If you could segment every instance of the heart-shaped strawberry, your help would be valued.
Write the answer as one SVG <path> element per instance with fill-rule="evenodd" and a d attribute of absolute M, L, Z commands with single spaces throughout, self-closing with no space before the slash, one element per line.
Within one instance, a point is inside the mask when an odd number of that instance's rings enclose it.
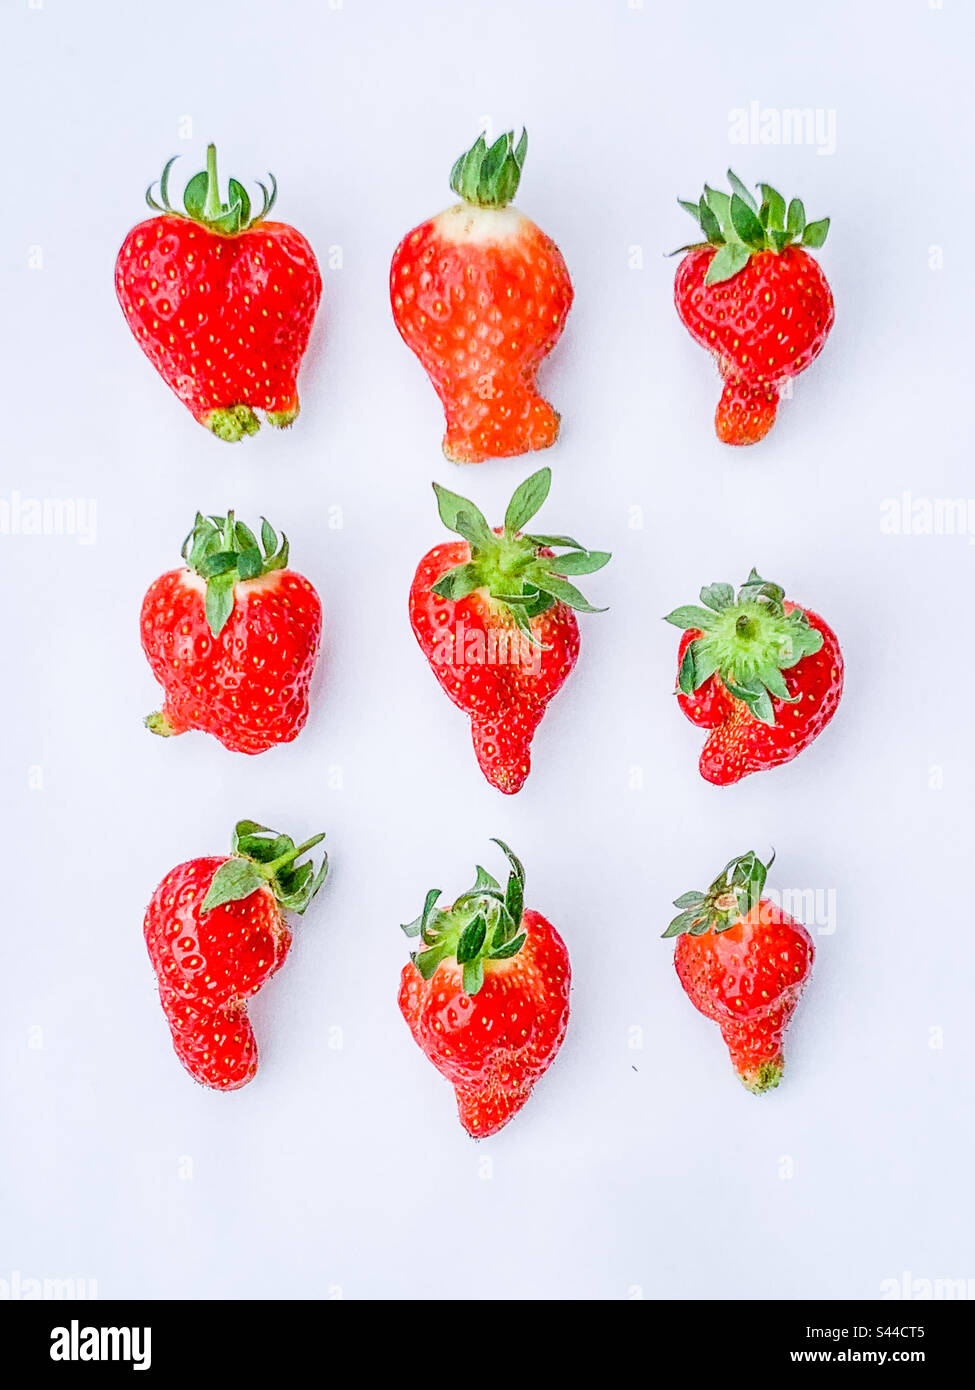
<path fill-rule="evenodd" d="M 269 423 L 280 428 L 292 424 L 299 412 L 296 379 L 323 288 L 313 249 L 300 233 L 287 224 L 265 220 L 277 193 L 273 178 L 270 192 L 261 185 L 264 206 L 252 219 L 249 195 L 237 180 L 229 180 L 229 201 L 223 204 L 219 196 L 215 146 L 207 151 L 207 168 L 190 180 L 184 193 L 185 214 L 171 208 L 167 190 L 171 159 L 160 180 L 160 202 L 148 190 L 147 199 L 158 214 L 132 228 L 116 261 L 116 291 L 129 326 L 149 360 L 198 421 L 224 440 L 235 441 L 260 429 L 255 409 L 263 410 Z"/>

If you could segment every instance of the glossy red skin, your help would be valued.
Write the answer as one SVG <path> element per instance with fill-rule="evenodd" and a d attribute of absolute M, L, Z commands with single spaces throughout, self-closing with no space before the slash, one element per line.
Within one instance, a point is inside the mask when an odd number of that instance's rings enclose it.
<path fill-rule="evenodd" d="M 431 587 L 447 570 L 470 559 L 470 547 L 464 540 L 440 545 L 429 551 L 418 566 L 411 588 L 409 606 L 413 632 L 442 688 L 453 702 L 471 718 L 473 743 L 479 766 L 490 784 L 510 795 L 520 790 L 530 771 L 530 744 L 550 698 L 561 688 L 580 652 L 578 625 L 573 611 L 560 602 L 532 621 L 532 630 L 543 647 L 531 655 L 505 610 L 492 602 L 484 589 L 456 601 L 440 598 Z M 488 657 L 493 633 L 496 651 L 503 650 L 496 634 L 507 633 L 515 644 L 507 648 L 517 656 L 525 652 L 537 665 L 535 670 L 518 660 L 505 662 L 463 660 L 465 655 L 479 656 L 476 634 L 483 634 L 483 653 Z M 441 651 L 445 631 L 453 638 L 446 650 Z M 464 635 L 457 641 L 459 623 Z"/>
<path fill-rule="evenodd" d="M 221 235 L 187 218 L 163 214 L 134 227 L 121 247 L 116 264 L 116 293 L 133 335 L 161 376 L 202 424 L 213 410 L 243 403 L 270 413 L 298 414 L 296 378 L 321 296 L 322 282 L 313 250 L 301 234 L 286 224 L 268 221 L 234 235 Z"/>
<path fill-rule="evenodd" d="M 469 463 L 550 447 L 559 434 L 559 415 L 537 391 L 535 379 L 539 365 L 559 339 L 574 295 L 568 271 L 556 244 L 528 219 L 521 217 L 516 234 L 489 243 L 457 241 L 443 235 L 437 217 L 411 230 L 396 249 L 391 264 L 390 290 L 394 321 L 403 339 L 421 361 L 444 406 L 446 421 L 443 451 L 451 461 Z M 497 215 L 467 206 L 465 212 L 476 218 L 514 214 L 513 208 Z"/>
<path fill-rule="evenodd" d="M 166 572 L 151 585 L 143 601 L 140 624 L 143 649 L 156 678 L 166 692 L 162 711 L 175 734 L 193 729 L 211 733 L 230 751 L 256 754 L 295 738 L 307 720 L 309 684 L 319 649 L 322 618 L 320 599 L 308 580 L 292 570 L 275 571 L 261 579 L 237 583 L 234 610 L 216 639 L 206 623 L 204 586 L 188 569 Z"/>
<path fill-rule="evenodd" d="M 417 1044 L 436 1068 L 454 1087 L 461 1124 L 472 1137 L 481 1138 L 499 1131 L 525 1104 L 537 1079 L 549 1068 L 564 1039 L 569 1015 L 570 965 L 565 945 L 554 927 L 539 913 L 526 909 L 521 924 L 528 938 L 517 955 L 505 961 L 485 962 L 484 985 L 473 999 L 463 993 L 461 969 L 454 960 L 445 960 L 427 982 L 410 960 L 402 969 L 399 1008 Z"/>
<path fill-rule="evenodd" d="M 733 444 L 756 443 L 771 427 L 775 417 L 779 385 L 808 367 L 823 347 L 834 320 L 834 304 L 829 284 L 816 259 L 800 247 L 790 246 L 780 253 L 765 251 L 754 253 L 744 268 L 729 280 L 708 287 L 704 279 L 716 249 L 708 247 L 691 251 L 680 261 L 675 278 L 675 302 L 680 318 L 696 341 L 715 355 L 726 384 L 716 413 L 716 429 L 722 441 Z"/>
<path fill-rule="evenodd" d="M 813 942 L 805 927 L 765 898 L 749 914 L 723 933 L 708 932 L 696 937 L 685 933 L 676 939 L 675 967 L 685 992 L 699 1011 L 718 1024 L 738 1075 L 747 1085 L 755 1081 L 761 1064 L 783 1065 L 783 1034 L 811 971 L 815 952 Z"/>
<path fill-rule="evenodd" d="M 230 902 L 204 913 L 199 910 L 216 871 L 227 860 L 223 856 L 191 860 L 174 868 L 156 889 L 145 916 L 144 936 L 159 986 L 160 1000 L 172 1033 L 174 1047 L 181 1062 L 197 1081 L 216 1090 L 233 1090 L 245 1085 L 255 1075 L 258 1063 L 256 1041 L 246 1013 L 246 1003 L 281 966 L 293 940 L 270 889 L 262 887 L 240 902 Z"/>
<path fill-rule="evenodd" d="M 790 696 L 800 696 L 795 704 L 772 699 L 776 724 L 769 727 L 754 717 L 743 702 L 731 696 L 716 673 L 689 696 L 677 691 L 678 704 L 691 722 L 710 731 L 698 762 L 702 778 L 716 785 L 729 785 L 752 773 L 772 768 L 792 760 L 820 734 L 835 713 L 842 692 L 844 667 L 838 639 L 821 617 L 805 608 L 808 623 L 824 636 L 820 652 L 802 658 L 795 666 L 781 672 Z M 678 654 L 678 671 L 688 644 L 703 633 L 694 629 L 683 632 Z M 792 611 L 796 605 L 787 601 L 783 604 L 786 612 Z"/>

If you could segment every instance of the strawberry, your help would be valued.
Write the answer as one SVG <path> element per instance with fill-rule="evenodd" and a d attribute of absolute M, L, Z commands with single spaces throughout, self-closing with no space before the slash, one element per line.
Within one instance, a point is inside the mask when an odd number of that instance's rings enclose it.
<path fill-rule="evenodd" d="M 676 608 L 665 620 L 685 630 L 678 651 L 678 701 L 688 720 L 710 731 L 699 761 L 701 776 L 715 785 L 728 785 L 752 773 L 790 761 L 818 736 L 835 713 L 843 687 L 843 661 L 837 638 L 821 617 L 788 601 L 779 585 L 764 581 L 753 568 L 736 601 L 732 585 L 717 583 L 700 590 L 701 606 Z"/>
<path fill-rule="evenodd" d="M 199 421 L 221 439 L 233 442 L 260 429 L 255 407 L 262 409 L 271 426 L 290 426 L 300 411 L 295 380 L 321 296 L 322 281 L 314 254 L 306 239 L 290 225 L 266 220 L 277 195 L 273 175 L 271 193 L 261 184 L 263 207 L 252 219 L 249 195 L 237 180 L 229 180 L 229 204 L 220 200 L 215 146 L 207 147 L 207 168 L 189 180 L 184 193 L 185 215 L 171 207 L 168 197 L 169 160 L 160 179 L 160 202 L 148 190 L 147 201 L 157 214 L 134 227 L 118 253 L 115 274 L 117 296 L 133 335 L 158 372 Z"/>
<path fill-rule="evenodd" d="M 440 515 L 445 525 L 464 539 L 432 548 L 419 563 L 410 592 L 410 617 L 415 636 L 444 691 L 471 719 L 476 758 L 488 782 L 507 794 L 521 789 L 530 769 L 530 744 L 548 703 L 570 673 L 579 652 L 579 630 L 573 611 L 597 612 L 566 577 L 592 573 L 608 563 L 610 553 L 586 550 L 570 537 L 522 534 L 522 529 L 543 505 L 551 484 L 551 470 L 544 467 L 518 487 L 506 511 L 504 527 L 492 530 L 475 504 L 434 483 Z M 555 556 L 552 546 L 569 547 L 569 553 Z"/>
<path fill-rule="evenodd" d="M 430 890 L 419 918 L 401 929 L 422 944 L 402 970 L 398 1007 L 418 1045 L 435 1067 L 454 1087 L 461 1124 L 472 1137 L 481 1138 L 499 1131 L 525 1104 L 534 1085 L 551 1064 L 565 1036 L 569 1011 L 570 967 L 565 945 L 553 926 L 537 912 L 524 907 L 524 868 L 516 856 L 499 840 L 495 840 L 512 866 L 505 888 L 479 865 L 474 885 L 448 908 L 435 907 L 441 891 Z"/>
<path fill-rule="evenodd" d="M 784 1068 L 783 1034 L 811 971 L 814 955 L 813 941 L 804 926 L 761 895 L 774 854 L 766 866 L 752 851 L 730 861 L 706 893 L 689 892 L 674 901 L 680 912 L 663 935 L 676 938 L 675 968 L 685 991 L 699 1012 L 718 1023 L 738 1076 L 749 1091 L 758 1094 L 778 1086 Z"/>
<path fill-rule="evenodd" d="M 298 865 L 297 859 L 324 838 L 320 833 L 297 847 L 291 839 L 246 819 L 236 824 L 231 857 L 201 857 L 176 866 L 159 884 L 146 911 L 144 937 L 157 978 L 160 998 L 180 1061 L 198 1082 L 218 1090 L 235 1090 L 251 1080 L 257 1069 L 256 1041 L 246 1013 L 247 1002 L 282 965 L 292 940 L 281 909 L 303 914 L 327 873 L 327 855 L 316 873 L 310 860 Z"/>
<path fill-rule="evenodd" d="M 774 422 L 782 383 L 807 368 L 823 347 L 834 320 L 833 297 L 819 263 L 807 251 L 823 246 L 829 229 L 829 218 L 807 224 L 802 202 L 794 198 L 788 205 L 775 189 L 760 183 L 761 205 L 730 169 L 731 195 L 706 187 L 699 203 L 679 202 L 700 224 L 707 241 L 688 247 L 676 273 L 675 300 L 678 314 L 692 336 L 716 356 L 725 383 L 714 421 L 719 440 L 731 445 L 749 445 L 765 437 Z"/>
<path fill-rule="evenodd" d="M 322 606 L 314 587 L 302 575 L 287 568 L 289 544 L 264 520 L 260 546 L 253 533 L 230 512 L 226 517 L 196 517 L 194 528 L 182 546 L 186 567 L 167 572 L 151 584 L 141 607 L 142 648 L 165 694 L 163 708 L 145 720 L 152 732 L 169 737 L 193 728 L 214 734 L 229 750 L 253 754 L 295 739 L 307 719 L 309 684 L 319 648 Z"/>
<path fill-rule="evenodd" d="M 447 419 L 443 451 L 455 463 L 470 463 L 545 448 L 556 442 L 560 417 L 536 389 L 536 369 L 558 341 L 574 295 L 568 272 L 555 242 L 509 203 L 517 191 L 527 148 L 526 132 L 515 146 L 512 131 L 487 147 L 483 134 L 455 163 L 449 182 L 462 201 L 410 231 L 393 254 L 390 283 L 393 317 L 400 334 L 422 363 L 442 402 Z"/>

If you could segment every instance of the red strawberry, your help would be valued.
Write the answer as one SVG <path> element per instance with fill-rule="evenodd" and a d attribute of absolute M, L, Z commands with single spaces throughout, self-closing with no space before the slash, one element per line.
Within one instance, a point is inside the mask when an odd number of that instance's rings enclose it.
<path fill-rule="evenodd" d="M 843 661 L 837 638 L 822 618 L 787 601 L 780 586 L 764 581 L 753 568 L 737 599 L 730 584 L 713 584 L 701 590 L 702 607 L 688 606 L 675 609 L 666 620 L 685 630 L 679 649 L 678 701 L 688 720 L 710 731 L 700 758 L 700 774 L 711 783 L 725 786 L 753 773 L 790 761 L 815 739 L 834 715 L 843 688 Z"/>
<path fill-rule="evenodd" d="M 450 187 L 464 200 L 410 231 L 397 248 L 392 259 L 390 289 L 394 320 L 404 340 L 421 361 L 445 408 L 444 454 L 455 463 L 471 463 L 549 447 L 558 437 L 559 416 L 537 392 L 535 378 L 539 365 L 558 340 L 574 296 L 568 272 L 557 246 L 532 222 L 509 204 L 517 191 L 527 147 L 525 132 L 515 147 L 512 132 L 502 136 L 488 149 L 483 136 L 454 164 Z"/>
<path fill-rule="evenodd" d="M 229 750 L 253 754 L 295 739 L 307 719 L 309 684 L 317 656 L 321 632 L 321 604 L 314 587 L 301 575 L 287 568 L 289 544 L 264 520 L 261 535 L 263 553 L 253 533 L 230 512 L 226 517 L 198 517 L 182 551 L 187 566 L 162 575 L 148 589 L 141 610 L 141 641 L 153 673 L 166 692 L 162 709 L 145 720 L 152 732 L 166 736 L 195 729 L 213 733 Z"/>
<path fill-rule="evenodd" d="M 410 618 L 416 638 L 443 689 L 457 706 L 471 716 L 476 759 L 489 782 L 505 793 L 518 792 L 530 772 L 530 742 L 549 702 L 570 673 L 579 651 L 578 627 L 573 611 L 597 612 L 566 577 L 593 573 L 609 561 L 609 553 L 586 550 L 569 537 L 522 534 L 522 529 L 543 504 L 551 483 L 551 469 L 544 468 L 527 479 L 516 491 L 506 511 L 504 528 L 492 530 L 476 505 L 434 483 L 441 520 L 465 539 L 435 547 L 420 562 L 410 592 Z M 555 556 L 551 546 L 570 547 L 570 554 Z"/>
<path fill-rule="evenodd" d="M 288 427 L 300 413 L 296 379 L 323 288 L 314 253 L 305 238 L 290 225 L 265 220 L 277 195 L 273 175 L 270 195 L 262 184 L 263 209 L 251 220 L 247 191 L 234 178 L 229 181 L 229 205 L 220 201 L 215 146 L 208 146 L 206 169 L 188 182 L 184 195 L 185 215 L 171 208 L 168 197 L 169 160 L 160 181 L 160 204 L 147 192 L 147 202 L 159 214 L 137 225 L 126 238 L 116 261 L 117 297 L 136 340 L 166 382 L 200 422 L 221 439 L 235 441 L 260 429 L 255 408 L 261 408 L 272 426 Z"/>
<path fill-rule="evenodd" d="M 446 909 L 436 909 L 439 890 L 428 892 L 421 916 L 402 930 L 423 943 L 402 971 L 398 1005 L 416 1042 L 435 1067 L 454 1086 L 462 1127 L 476 1139 L 498 1132 L 526 1102 L 536 1081 L 549 1068 L 564 1039 L 569 1013 L 570 965 L 565 945 L 553 926 L 538 913 L 524 907 L 524 870 L 518 858 L 498 839 L 512 867 L 505 889 L 479 865 L 475 885 Z"/>
<path fill-rule="evenodd" d="M 240 821 L 235 828 L 232 857 L 202 857 L 176 866 L 157 887 L 145 915 L 144 936 L 158 981 L 160 997 L 179 1059 L 196 1080 L 217 1090 L 237 1089 L 253 1078 L 257 1068 L 257 1047 L 246 1011 L 247 1002 L 283 963 L 293 939 L 282 915 L 282 908 L 302 914 L 326 877 L 327 855 L 316 874 L 310 861 L 297 865 L 298 858 L 324 838 L 320 833 L 296 848 L 291 839 L 250 821 Z"/>
<path fill-rule="evenodd" d="M 772 428 L 782 383 L 806 368 L 821 351 L 834 320 L 833 298 L 827 281 L 816 260 L 804 248 L 821 248 L 828 234 L 829 218 L 807 224 L 802 201 L 793 198 L 788 207 L 778 191 L 761 183 L 761 206 L 730 169 L 731 196 L 706 186 L 699 203 L 680 202 L 703 228 L 707 243 L 684 248 L 688 253 L 678 267 L 675 285 L 676 309 L 691 335 L 716 356 L 725 384 L 714 421 L 719 439 L 731 445 L 756 443 Z"/>
<path fill-rule="evenodd" d="M 675 967 L 687 995 L 702 1014 L 718 1023 L 738 1076 L 749 1090 L 759 1094 L 778 1085 L 783 1071 L 783 1035 L 813 966 L 814 945 L 805 927 L 761 895 L 770 863 L 766 866 L 751 852 L 730 861 L 706 893 L 688 892 L 674 902 L 681 910 L 663 936 L 676 938 Z"/>

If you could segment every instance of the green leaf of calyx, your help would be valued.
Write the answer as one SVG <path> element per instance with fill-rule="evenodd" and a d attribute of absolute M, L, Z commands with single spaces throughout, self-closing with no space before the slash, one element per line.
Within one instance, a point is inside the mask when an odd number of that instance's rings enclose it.
<path fill-rule="evenodd" d="M 467 926 L 461 934 L 456 946 L 456 958 L 459 964 L 466 965 L 479 956 L 487 935 L 487 926 L 483 917 L 478 914 Z"/>
<path fill-rule="evenodd" d="M 735 600 L 735 593 L 732 585 L 723 582 L 719 582 L 703 587 L 700 593 L 700 600 L 709 608 L 718 612 L 733 605 Z"/>
<path fill-rule="evenodd" d="M 249 896 L 267 881 L 258 867 L 249 860 L 234 857 L 227 860 L 218 868 L 213 877 L 201 907 L 201 911 L 209 911 L 228 902 L 239 901 Z"/>
<path fill-rule="evenodd" d="M 725 238 L 717 217 L 702 196 L 699 204 L 698 213 L 701 225 L 707 239 L 710 244 L 719 246 L 724 244 Z"/>
<path fill-rule="evenodd" d="M 715 620 L 715 613 L 693 605 L 680 606 L 665 616 L 664 620 L 680 628 L 706 631 L 710 629 Z"/>
<path fill-rule="evenodd" d="M 829 217 L 815 222 L 807 224 L 803 232 L 801 243 L 803 247 L 817 248 L 822 247 L 826 239 L 830 224 Z"/>
<path fill-rule="evenodd" d="M 561 576 L 580 576 L 596 572 L 605 566 L 611 558 L 611 552 L 590 551 L 581 551 L 543 560 L 544 567 Z"/>
<path fill-rule="evenodd" d="M 801 235 L 804 230 L 806 223 L 805 209 L 802 201 L 796 197 L 789 202 L 787 217 L 786 228 L 794 237 Z"/>
<path fill-rule="evenodd" d="M 430 980 L 438 967 L 449 954 L 449 944 L 441 943 L 423 952 L 415 953 L 413 957 L 414 963 L 425 981 Z"/>
<path fill-rule="evenodd" d="M 697 891 L 689 891 L 673 901 L 673 905 L 679 908 L 684 909 L 700 906 L 704 902 L 705 894 Z"/>
<path fill-rule="evenodd" d="M 462 979 L 464 992 L 470 997 L 475 996 L 483 986 L 484 978 L 484 968 L 483 959 L 479 956 L 464 964 Z"/>
<path fill-rule="evenodd" d="M 765 249 L 765 231 L 759 218 L 751 207 L 736 193 L 731 200 L 731 220 L 736 232 L 743 243 L 755 250 Z"/>
<path fill-rule="evenodd" d="M 764 225 L 769 228 L 776 229 L 785 229 L 786 207 L 785 201 L 781 194 L 771 186 L 763 183 L 759 185 L 763 200 L 763 207 L 767 214 L 764 220 Z"/>
<path fill-rule="evenodd" d="M 718 219 L 720 226 L 724 228 L 730 225 L 730 195 L 721 191 L 704 185 L 704 197 L 708 205 Z"/>
<path fill-rule="evenodd" d="M 606 608 L 599 608 L 592 605 L 587 601 L 578 588 L 567 580 L 557 577 L 538 565 L 533 565 L 528 572 L 533 582 L 541 592 L 547 594 L 576 611 L 592 613 L 604 612 Z"/>
<path fill-rule="evenodd" d="M 717 251 L 709 266 L 704 280 L 708 285 L 724 282 L 740 272 L 748 262 L 751 253 L 748 247 L 738 242 L 730 242 Z"/>
<path fill-rule="evenodd" d="M 477 865 L 475 882 L 471 890 L 472 894 L 487 892 L 500 894 L 502 890 L 499 881 L 481 865 Z"/>
<path fill-rule="evenodd" d="M 206 198 L 208 181 L 205 169 L 192 177 L 188 182 L 184 191 L 183 201 L 187 213 L 192 220 L 202 222 Z"/>
<path fill-rule="evenodd" d="M 236 572 L 235 570 L 225 575 L 220 575 L 207 582 L 205 601 L 205 615 L 208 626 L 214 638 L 219 636 L 230 617 L 234 607 L 234 579 Z"/>
<path fill-rule="evenodd" d="M 403 923 L 402 930 L 410 937 L 423 937 L 424 941 L 431 940 L 431 928 L 437 918 L 437 913 L 434 909 L 441 892 L 440 888 L 431 888 L 423 902 L 423 910 L 414 922 Z"/>
<path fill-rule="evenodd" d="M 442 521 L 447 528 L 463 536 L 470 544 L 477 546 L 490 543 L 494 538 L 492 531 L 483 515 L 475 504 L 434 482 L 433 487 L 436 495 L 439 513 Z"/>
<path fill-rule="evenodd" d="M 507 537 L 514 537 L 540 509 L 547 497 L 551 486 L 551 468 L 543 467 L 518 486 L 508 505 L 504 520 L 504 529 Z"/>
<path fill-rule="evenodd" d="M 433 585 L 432 589 L 438 596 L 455 601 L 465 597 L 483 584 L 483 580 L 479 566 L 472 562 L 467 562 L 445 572 Z"/>
<path fill-rule="evenodd" d="M 488 958 L 494 960 L 511 958 L 519 952 L 525 943 L 527 936 L 524 932 L 510 941 L 491 950 Z"/>
<path fill-rule="evenodd" d="M 757 203 L 752 193 L 731 169 L 727 170 L 727 178 L 733 190 L 733 196 L 737 195 L 753 213 L 757 213 Z"/>

